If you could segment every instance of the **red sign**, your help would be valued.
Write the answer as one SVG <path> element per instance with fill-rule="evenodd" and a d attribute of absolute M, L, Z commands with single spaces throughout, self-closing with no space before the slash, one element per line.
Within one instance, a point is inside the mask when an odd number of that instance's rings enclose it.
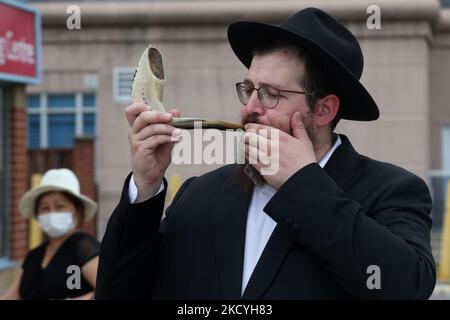
<path fill-rule="evenodd" d="M 40 17 L 36 11 L 20 3 L 9 1 L 0 1 L 0 80 L 6 80 L 22 82 L 35 82 L 39 80 L 40 74 L 39 56 L 40 50 L 40 39 L 38 39 L 40 34 L 40 23 L 37 23 Z"/>

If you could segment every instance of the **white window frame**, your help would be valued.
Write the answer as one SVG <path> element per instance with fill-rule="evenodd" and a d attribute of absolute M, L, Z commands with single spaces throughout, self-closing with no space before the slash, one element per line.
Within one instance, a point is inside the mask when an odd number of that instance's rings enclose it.
<path fill-rule="evenodd" d="M 96 98 L 97 98 L 97 93 L 89 91 L 90 92 L 80 92 L 72 93 L 68 92 L 62 93 L 29 93 L 29 95 L 38 95 L 40 100 L 40 104 L 38 108 L 27 108 L 27 113 L 30 115 L 40 115 L 40 144 L 39 148 L 44 149 L 48 148 L 49 141 L 48 132 L 48 115 L 57 114 L 71 114 L 75 115 L 75 136 L 82 136 L 84 131 L 83 124 L 84 114 L 91 113 L 95 114 L 95 121 L 96 121 L 94 134 L 97 134 L 97 99 L 96 99 L 96 103 L 94 107 L 83 107 L 82 102 L 83 94 L 94 94 Z M 75 104 L 74 108 L 60 107 L 62 108 L 48 108 L 48 95 L 52 95 L 54 94 L 66 94 L 75 95 Z"/>

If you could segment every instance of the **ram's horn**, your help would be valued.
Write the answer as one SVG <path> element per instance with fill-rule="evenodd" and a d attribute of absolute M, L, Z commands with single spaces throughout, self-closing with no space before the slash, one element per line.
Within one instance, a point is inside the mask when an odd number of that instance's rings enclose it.
<path fill-rule="evenodd" d="M 161 52 L 150 44 L 145 50 L 140 59 L 136 70 L 133 79 L 131 91 L 131 96 L 134 103 L 142 102 L 152 106 L 156 110 L 166 112 L 162 102 L 164 90 L 166 83 Z M 213 128 L 221 130 L 243 128 L 242 125 L 217 120 L 213 120 L 198 118 L 173 118 L 171 124 L 175 127 L 186 129 L 196 129 L 195 122 L 201 122 L 201 128 Z"/>
<path fill-rule="evenodd" d="M 161 54 L 156 48 L 151 45 L 149 45 L 145 50 L 140 59 L 136 70 L 134 76 L 132 84 L 131 93 L 132 100 L 134 103 L 143 102 L 160 111 L 165 111 L 164 107 L 162 103 L 162 99 L 166 82 L 164 75 L 164 71 L 163 67 Z"/>
<path fill-rule="evenodd" d="M 198 118 L 173 118 L 171 125 L 178 128 L 187 129 L 194 129 L 198 128 L 207 129 L 217 129 L 221 130 L 234 129 L 243 129 L 243 126 L 240 124 L 236 124 L 218 120 L 213 120 Z M 197 126 L 200 124 L 202 126 Z"/>

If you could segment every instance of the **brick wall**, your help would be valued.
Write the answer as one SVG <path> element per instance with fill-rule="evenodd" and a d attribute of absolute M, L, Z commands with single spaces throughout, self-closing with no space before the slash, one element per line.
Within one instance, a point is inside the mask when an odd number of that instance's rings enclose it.
<path fill-rule="evenodd" d="M 13 260 L 20 260 L 26 255 L 28 248 L 28 220 L 23 218 L 18 209 L 18 205 L 21 198 L 28 188 L 28 167 L 27 156 L 26 123 L 25 95 L 23 86 L 17 86 L 12 88 L 12 103 L 11 107 L 10 144 L 10 165 L 11 171 L 10 180 L 10 214 L 10 258 Z"/>
<path fill-rule="evenodd" d="M 79 137 L 75 139 L 74 148 L 72 152 L 72 169 L 78 178 L 80 183 L 80 187 L 81 193 L 95 200 L 97 199 L 95 183 L 94 160 L 94 139 L 90 137 Z M 97 215 L 91 220 L 83 225 L 82 229 L 92 235 L 96 237 L 96 225 Z"/>

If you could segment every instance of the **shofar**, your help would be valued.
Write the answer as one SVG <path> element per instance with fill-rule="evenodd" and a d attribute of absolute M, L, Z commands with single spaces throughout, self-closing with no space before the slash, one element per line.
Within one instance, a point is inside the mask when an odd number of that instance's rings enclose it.
<path fill-rule="evenodd" d="M 161 53 L 156 48 L 151 45 L 149 45 L 145 50 L 138 63 L 133 79 L 131 91 L 131 95 L 133 103 L 142 102 L 150 105 L 156 110 L 166 112 L 166 111 L 162 103 L 162 99 L 166 83 L 163 66 Z M 201 124 L 201 128 L 213 128 L 221 130 L 243 128 L 242 124 L 235 124 L 217 120 L 212 120 L 200 118 L 173 118 L 171 125 L 178 128 L 189 129 L 194 129 L 194 123 Z"/>

